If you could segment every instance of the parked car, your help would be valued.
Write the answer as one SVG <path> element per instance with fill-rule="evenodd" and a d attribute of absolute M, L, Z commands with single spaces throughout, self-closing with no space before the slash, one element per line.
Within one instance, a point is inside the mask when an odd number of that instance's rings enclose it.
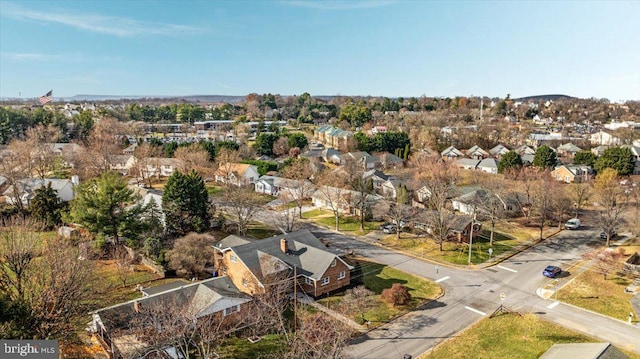
<path fill-rule="evenodd" d="M 384 230 L 384 228 L 392 224 L 389 222 L 385 222 L 383 223 L 379 226 L 380 231 L 381 230 Z"/>
<path fill-rule="evenodd" d="M 556 266 L 548 266 L 543 270 L 542 274 L 547 277 L 552 278 L 554 278 L 561 274 L 562 272 L 561 268 L 560 268 Z"/>
<path fill-rule="evenodd" d="M 601 239 L 607 239 L 607 233 L 604 231 L 602 231 L 599 236 L 600 236 Z M 613 238 L 617 236 L 617 233 L 614 229 L 611 234 L 611 238 Z"/>
<path fill-rule="evenodd" d="M 565 224 L 565 228 L 570 230 L 574 230 L 579 228 L 580 226 L 580 220 L 576 218 L 571 218 L 573 219 L 569 219 Z"/>
<path fill-rule="evenodd" d="M 391 225 L 387 225 L 387 226 L 383 228 L 383 232 L 388 234 L 395 233 L 396 233 L 397 229 L 397 226 L 392 224 Z"/>

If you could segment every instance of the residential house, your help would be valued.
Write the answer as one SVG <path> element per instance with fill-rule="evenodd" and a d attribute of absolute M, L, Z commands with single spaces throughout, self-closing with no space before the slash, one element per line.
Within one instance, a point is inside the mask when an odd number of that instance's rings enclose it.
<path fill-rule="evenodd" d="M 459 195 L 451 199 L 453 211 L 458 211 L 465 214 L 473 214 L 476 209 L 478 202 L 486 195 L 487 191 L 480 188 L 476 186 L 463 186 L 457 188 L 457 194 Z"/>
<path fill-rule="evenodd" d="M 499 159 L 505 154 L 510 151 L 509 149 L 501 144 L 496 145 L 496 146 L 489 150 L 489 153 L 496 158 Z"/>
<path fill-rule="evenodd" d="M 129 154 L 125 154 L 121 155 L 114 155 L 109 157 L 110 165 L 110 169 L 119 173 L 123 175 L 128 175 L 130 169 L 134 167 L 136 163 L 136 159 L 133 155 Z"/>
<path fill-rule="evenodd" d="M 622 144 L 622 140 L 619 138 L 606 131 L 601 131 L 594 133 L 590 135 L 589 139 L 592 145 L 600 146 L 601 145 L 605 145 L 609 146 L 618 145 Z"/>
<path fill-rule="evenodd" d="M 234 163 L 221 164 L 214 174 L 214 178 L 216 182 L 231 184 L 237 186 L 241 186 L 254 183 L 259 178 L 258 167 L 250 164 Z"/>
<path fill-rule="evenodd" d="M 444 159 L 449 160 L 456 159 L 464 157 L 464 153 L 463 153 L 459 150 L 453 146 L 451 146 L 441 152 L 441 157 Z"/>
<path fill-rule="evenodd" d="M 263 175 L 254 183 L 255 187 L 255 192 L 270 195 L 277 196 L 283 193 L 287 193 L 291 194 L 296 192 L 301 186 L 304 186 L 304 193 L 308 193 L 310 195 L 313 191 L 314 186 L 310 181 L 306 180 L 301 184 L 299 181 L 277 176 Z"/>
<path fill-rule="evenodd" d="M 56 192 L 59 199 L 64 202 L 68 202 L 75 198 L 75 187 L 79 184 L 77 176 L 73 176 L 72 179 L 50 179 L 28 178 L 17 181 L 14 185 L 10 185 L 3 193 L 6 203 L 14 205 L 20 201 L 23 205 L 28 206 L 35 195 L 35 191 L 50 184 L 53 190 Z"/>
<path fill-rule="evenodd" d="M 475 170 L 480 162 L 480 160 L 467 158 L 461 158 L 454 161 L 453 164 L 458 167 L 465 169 L 471 170 Z"/>
<path fill-rule="evenodd" d="M 182 160 L 174 158 L 151 157 L 145 160 L 143 165 L 138 168 L 140 172 L 140 177 L 146 178 L 153 177 L 170 177 L 177 170 L 184 167 L 184 164 Z"/>
<path fill-rule="evenodd" d="M 338 164 L 343 165 L 347 164 L 349 162 L 354 162 L 361 168 L 367 170 L 375 168 L 376 158 L 372 156 L 366 152 L 362 151 L 356 152 L 349 152 L 345 154 L 339 156 L 339 160 Z"/>
<path fill-rule="evenodd" d="M 381 193 L 384 198 L 396 200 L 401 191 L 401 187 L 404 186 L 406 192 L 406 187 L 401 180 L 394 177 L 389 177 L 386 182 L 383 183 L 381 187 Z"/>
<path fill-rule="evenodd" d="M 403 167 L 404 163 L 403 159 L 399 157 L 387 152 L 383 152 L 375 156 L 375 165 L 386 169 L 395 168 L 399 168 Z"/>
<path fill-rule="evenodd" d="M 535 155 L 536 151 L 531 147 L 527 145 L 523 145 L 513 150 L 517 153 L 522 157 L 525 155 Z"/>
<path fill-rule="evenodd" d="M 350 285 L 350 272 L 353 267 L 348 264 L 337 255 L 327 250 L 320 240 L 309 231 L 305 229 L 294 232 L 257 240 L 232 235 L 223 239 L 214 246 L 216 253 L 216 268 L 219 273 L 226 274 L 240 290 L 251 295 L 267 292 L 274 283 L 281 283 L 283 279 L 295 278 L 300 290 L 311 296 L 317 297 Z M 277 287 L 282 290 L 286 288 Z"/>
<path fill-rule="evenodd" d="M 136 144 L 138 143 L 134 143 L 124 149 L 122 152 L 126 155 L 133 155 L 138 145 Z"/>
<path fill-rule="evenodd" d="M 332 126 L 319 126 L 314 132 L 314 139 L 317 141 L 334 148 L 344 148 L 347 146 L 348 142 L 353 136 L 352 132 L 343 130 Z"/>
<path fill-rule="evenodd" d="M 476 145 L 474 145 L 474 146 L 467 150 L 467 156 L 473 159 L 477 160 L 481 160 L 490 156 L 489 152 L 486 151 L 480 147 Z"/>
<path fill-rule="evenodd" d="M 339 164 L 341 159 L 342 153 L 339 151 L 332 148 L 327 148 L 322 151 L 322 152 L 321 156 L 324 161 L 336 164 Z"/>
<path fill-rule="evenodd" d="M 497 174 L 498 172 L 498 167 L 499 161 L 494 158 L 486 158 L 479 162 L 476 168 L 484 172 L 492 174 Z"/>
<path fill-rule="evenodd" d="M 376 169 L 372 169 L 363 173 L 362 177 L 366 180 L 371 179 L 373 183 L 373 186 L 376 191 L 381 193 L 381 188 L 384 183 L 389 179 L 389 176 L 385 174 L 381 171 Z"/>
<path fill-rule="evenodd" d="M 94 336 L 111 358 L 143 358 L 159 349 L 164 352 L 162 357 L 184 358 L 183 353 L 179 353 L 180 349 L 173 347 L 156 348 L 152 343 L 145 341 L 145 336 L 141 335 L 137 323 L 142 327 L 153 328 L 152 322 L 160 328 L 163 324 L 163 320 L 175 320 L 180 317 L 188 318 L 192 320 L 202 320 L 206 317 L 220 322 L 223 329 L 225 323 L 232 328 L 239 318 L 236 314 L 244 311 L 252 298 L 239 290 L 227 275 L 193 283 L 183 283 L 178 287 L 171 285 L 151 291 L 144 297 L 98 310 L 92 313 L 91 330 Z M 157 316 L 153 313 L 163 313 Z"/>
<path fill-rule="evenodd" d="M 328 186 L 321 186 L 313 193 L 311 197 L 313 205 L 319 208 L 332 211 L 336 208 L 341 214 L 354 215 L 359 215 L 360 211 L 353 205 L 353 199 L 357 196 L 361 196 L 358 192 L 346 189 Z M 375 194 L 369 196 L 369 199 L 372 203 L 383 198 L 383 197 Z"/>
<path fill-rule="evenodd" d="M 568 183 L 572 183 L 574 182 L 579 183 L 587 181 L 593 177 L 594 173 L 593 169 L 589 166 L 585 165 L 562 165 L 557 167 L 551 172 L 551 176 L 555 178 L 556 180 L 561 181 Z"/>
<path fill-rule="evenodd" d="M 602 155 L 610 146 L 600 145 L 602 146 L 598 146 L 591 149 L 591 151 L 594 155 L 598 157 Z"/>
<path fill-rule="evenodd" d="M 371 135 L 375 135 L 379 133 L 386 133 L 387 131 L 387 127 L 385 126 L 374 126 L 369 132 Z"/>
<path fill-rule="evenodd" d="M 565 143 L 567 144 L 560 145 L 557 149 L 557 154 L 561 156 L 565 156 L 573 158 L 577 152 L 581 151 L 583 150 L 579 147 L 571 143 Z"/>
<path fill-rule="evenodd" d="M 456 241 L 460 243 L 469 243 L 469 234 L 472 229 L 473 231 L 472 236 L 477 236 L 480 232 L 482 225 L 481 223 L 473 220 L 472 216 L 466 215 L 456 215 L 450 214 L 451 218 L 450 229 L 447 237 L 449 241 Z M 423 230 L 430 234 L 434 234 L 435 232 L 433 225 L 428 223 L 414 222 L 414 228 L 422 229 Z M 430 213 L 424 212 L 422 213 L 422 217 L 427 218 L 432 215 L 436 216 L 437 212 L 430 210 L 426 210 Z"/>

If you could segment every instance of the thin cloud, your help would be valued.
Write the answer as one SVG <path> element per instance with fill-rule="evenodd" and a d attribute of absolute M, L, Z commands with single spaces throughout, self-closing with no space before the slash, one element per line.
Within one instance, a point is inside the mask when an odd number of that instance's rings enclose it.
<path fill-rule="evenodd" d="M 318 1 L 296 0 L 292 0 L 288 1 L 283 1 L 284 4 L 295 7 L 315 9 L 320 10 L 349 10 L 364 9 L 384 7 L 392 5 L 396 3 L 396 0 L 368 0 L 338 1 Z"/>
<path fill-rule="evenodd" d="M 28 60 L 29 61 L 49 61 L 58 59 L 58 55 L 52 55 L 37 53 L 6 53 L 2 52 L 4 53 L 0 53 L 0 57 L 18 61 Z"/>
<path fill-rule="evenodd" d="M 130 37 L 144 35 L 175 36 L 181 34 L 191 34 L 200 32 L 203 30 L 190 26 L 140 21 L 132 19 L 119 17 L 105 16 L 97 14 L 87 13 L 71 12 L 63 10 L 46 11 L 30 10 L 14 4 L 7 3 L 3 5 L 2 16 L 25 21 L 35 21 L 41 23 L 50 23 L 59 24 L 93 32 L 122 37 Z"/>

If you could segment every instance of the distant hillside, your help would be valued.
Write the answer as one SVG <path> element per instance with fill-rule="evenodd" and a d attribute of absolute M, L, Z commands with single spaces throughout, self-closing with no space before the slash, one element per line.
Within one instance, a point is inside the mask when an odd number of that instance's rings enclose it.
<path fill-rule="evenodd" d="M 120 96 L 110 95 L 100 95 L 81 94 L 71 97 L 67 97 L 63 100 L 72 101 L 98 101 L 121 100 L 159 99 L 170 99 L 176 101 L 199 102 L 211 102 L 215 103 L 219 102 L 238 103 L 244 100 L 245 96 L 210 95 L 200 95 L 178 96 L 148 96 L 124 95 Z"/>
<path fill-rule="evenodd" d="M 549 101 L 566 100 L 572 100 L 579 99 L 574 97 L 566 95 L 560 94 L 547 94 L 549 95 L 544 95 L 530 96 L 513 99 L 513 100 L 518 101 L 535 101 L 533 102 L 542 101 L 546 101 L 551 100 Z"/>

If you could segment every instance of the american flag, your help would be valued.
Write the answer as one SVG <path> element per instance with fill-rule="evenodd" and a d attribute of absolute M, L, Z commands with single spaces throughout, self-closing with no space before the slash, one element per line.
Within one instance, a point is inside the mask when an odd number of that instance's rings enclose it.
<path fill-rule="evenodd" d="M 41 105 L 45 105 L 47 103 L 53 101 L 52 90 L 51 90 L 48 92 L 43 96 L 39 97 L 39 99 L 38 100 Z"/>

